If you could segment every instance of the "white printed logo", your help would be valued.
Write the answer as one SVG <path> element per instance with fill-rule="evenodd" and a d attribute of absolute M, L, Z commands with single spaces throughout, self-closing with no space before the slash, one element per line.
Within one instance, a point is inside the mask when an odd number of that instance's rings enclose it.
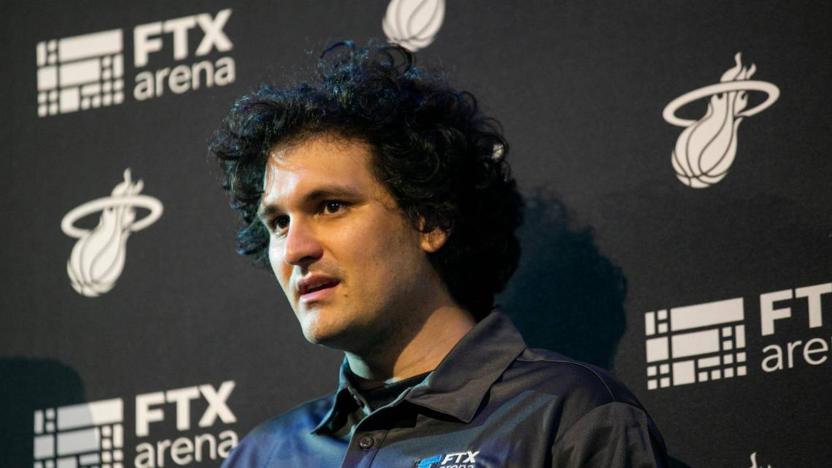
<path fill-rule="evenodd" d="M 134 49 L 134 64 L 137 69 L 149 65 L 149 56 L 161 54 L 167 61 L 171 58 L 177 62 L 187 60 L 190 56 L 199 57 L 208 56 L 213 50 L 219 53 L 230 52 L 233 48 L 233 43 L 223 31 L 232 13 L 232 9 L 224 9 L 213 15 L 205 13 L 139 25 L 133 29 Z M 236 64 L 232 56 L 222 56 L 215 61 L 207 60 L 161 68 L 154 71 L 144 70 L 136 75 L 133 97 L 138 101 L 161 97 L 167 90 L 174 94 L 180 94 L 203 87 L 209 88 L 215 85 L 223 86 L 235 81 L 236 73 Z M 202 37 L 195 50 L 191 51 L 190 37 L 194 35 L 190 30 L 198 30 Z"/>
<path fill-rule="evenodd" d="M 203 466 L 212 462 L 212 467 L 228 456 L 239 440 L 237 433 L 226 425 L 238 422 L 227 401 L 236 385 L 232 379 L 217 386 L 206 384 L 136 395 L 133 406 L 126 411 L 135 411 L 135 446 L 125 446 L 124 414 L 125 410 L 124 400 L 118 398 L 55 408 L 40 409 L 34 412 L 34 468 L 84 468 L 97 467 L 106 468 L 180 466 L 192 464 Z M 157 439 L 153 432 L 166 421 L 175 422 L 176 439 Z M 194 407 L 202 412 L 193 412 Z"/>
<path fill-rule="evenodd" d="M 746 375 L 745 333 L 743 299 L 737 298 L 728 300 L 645 313 L 645 318 L 648 389 L 681 385 Z"/>
<path fill-rule="evenodd" d="M 772 468 L 772 466 L 770 465 L 758 465 L 756 459 L 756 452 L 753 452 L 750 456 L 751 465 L 750 468 Z"/>
<path fill-rule="evenodd" d="M 123 468 L 123 401 L 119 398 L 34 411 L 34 468 L 42 468 L 94 466 L 108 466 L 115 468 Z"/>
<path fill-rule="evenodd" d="M 693 188 L 706 188 L 718 182 L 724 178 L 735 159 L 737 147 L 737 130 L 743 119 L 759 113 L 771 106 L 779 98 L 780 90 L 774 84 L 762 81 L 749 80 L 756 70 L 755 64 L 745 68 L 741 62 L 741 53 L 735 55 L 735 66 L 725 72 L 718 83 L 703 87 L 685 94 L 671 101 L 663 110 L 663 117 L 668 123 L 685 128 L 678 138 L 672 157 L 672 164 L 679 180 L 686 185 Z M 705 115 L 697 121 L 681 118 L 676 115 L 676 111 L 686 104 L 711 96 Z M 759 91 L 767 94 L 765 101 L 747 110 L 748 100 L 747 91 Z"/>
<path fill-rule="evenodd" d="M 417 464 L 417 468 L 474 468 L 476 465 L 476 458 L 480 451 L 464 451 L 445 454 L 438 454 L 419 460 Z"/>
<path fill-rule="evenodd" d="M 143 185 L 142 181 L 132 182 L 129 168 L 124 173 L 124 181 L 115 186 L 110 197 L 99 198 L 81 205 L 67 213 L 62 220 L 61 229 L 65 234 L 78 240 L 73 249 L 67 265 L 67 271 L 73 288 L 79 293 L 88 297 L 95 297 L 112 289 L 123 270 L 126 256 L 126 243 L 130 233 L 139 231 L 151 225 L 158 220 L 163 211 L 163 206 L 158 199 L 145 195 L 140 195 Z M 102 212 L 97 226 L 91 230 L 82 229 L 75 226 L 76 221 L 97 212 Z M 147 209 L 150 213 L 141 219 L 136 219 L 136 207 Z"/>
<path fill-rule="evenodd" d="M 40 117 L 121 103 L 124 99 L 123 62 L 123 45 L 122 30 L 114 29 L 95 33 L 45 41 L 38 43 L 36 49 L 37 66 L 38 114 Z"/>
<path fill-rule="evenodd" d="M 445 0 L 392 0 L 389 4 L 382 22 L 383 30 L 389 41 L 399 45 L 413 52 L 423 49 L 432 43 L 443 22 L 445 10 Z"/>
<path fill-rule="evenodd" d="M 232 14 L 232 9 L 223 9 L 215 14 L 203 13 L 139 25 L 133 28 L 133 61 L 125 60 L 123 35 L 131 32 L 117 29 L 39 42 L 36 47 L 38 104 L 38 115 L 42 117 L 119 104 L 125 101 L 129 95 L 125 78 L 135 72 L 132 88 L 133 100 L 142 101 L 160 97 L 167 93 L 179 94 L 216 85 L 223 86 L 236 81 L 236 65 L 233 57 L 227 55 L 211 60 L 206 57 L 213 52 L 226 53 L 233 49 L 233 43 L 223 30 Z M 151 60 L 169 65 L 155 70 L 148 70 Z M 127 73 L 124 68 L 132 63 L 134 69 Z M 184 64 L 191 56 L 200 60 Z M 195 37 L 200 38 L 198 42 L 188 40 Z"/>
<path fill-rule="evenodd" d="M 745 316 L 744 305 L 754 299 L 735 298 L 726 300 L 645 313 L 647 380 L 648 390 L 746 375 L 748 366 L 752 365 L 747 358 Z M 761 357 L 758 368 L 765 374 L 790 370 L 800 366 L 822 366 L 832 358 L 832 339 L 827 335 L 794 336 L 795 331 L 803 328 L 811 332 L 828 324 L 823 318 L 831 310 L 824 310 L 824 297 L 832 294 L 832 281 L 801 287 L 791 288 L 760 294 L 757 299 L 759 306 L 759 349 Z M 784 322 L 791 322 L 789 327 L 777 327 Z M 783 329 L 789 334 L 783 342 Z"/>

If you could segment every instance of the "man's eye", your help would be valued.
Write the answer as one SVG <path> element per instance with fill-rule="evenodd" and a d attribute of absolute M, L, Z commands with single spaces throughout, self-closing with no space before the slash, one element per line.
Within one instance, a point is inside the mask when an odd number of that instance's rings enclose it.
<path fill-rule="evenodd" d="M 275 230 L 282 230 L 289 226 L 289 216 L 285 215 L 281 215 L 274 218 L 272 222 L 272 228 Z"/>
<path fill-rule="evenodd" d="M 344 203 L 340 201 L 325 201 L 323 208 L 325 213 L 330 214 L 334 214 L 340 211 L 344 208 Z"/>

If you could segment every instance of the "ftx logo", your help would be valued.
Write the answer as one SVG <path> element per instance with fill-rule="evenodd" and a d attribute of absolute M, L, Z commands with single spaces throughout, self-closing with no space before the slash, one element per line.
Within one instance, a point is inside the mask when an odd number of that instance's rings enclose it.
<path fill-rule="evenodd" d="M 191 56 L 197 58 L 206 57 L 213 52 L 221 54 L 233 50 L 233 44 L 224 29 L 232 13 L 232 9 L 223 9 L 215 14 L 203 13 L 139 25 L 132 29 L 134 74 L 132 82 L 127 80 L 124 40 L 125 31 L 117 29 L 42 41 L 36 45 L 38 115 L 42 117 L 120 104 L 126 101 L 129 95 L 128 86 L 132 87 L 133 98 L 138 101 L 160 97 L 167 91 L 178 94 L 204 87 L 229 84 L 235 80 L 235 63 L 231 56 L 222 56 L 214 61 L 204 60 L 186 63 Z M 151 55 L 158 57 L 158 61 L 173 65 L 147 71 Z M 195 34 L 200 37 L 194 50 L 189 38 Z"/>
<path fill-rule="evenodd" d="M 167 419 L 175 421 L 176 432 L 187 433 L 192 430 L 192 406 L 204 407 L 197 423 L 203 431 L 220 423 L 227 424 L 235 423 L 237 419 L 228 404 L 229 397 L 235 386 L 235 381 L 225 381 L 218 387 L 208 384 L 137 395 L 135 399 L 135 436 L 139 443 L 135 448 L 127 447 L 125 441 L 125 399 L 118 398 L 38 410 L 34 414 L 34 468 L 90 467 L 123 468 L 127 466 L 145 468 L 169 466 L 171 461 L 179 466 L 227 457 L 239 439 L 233 430 L 225 430 L 216 435 L 210 432 L 195 435 L 189 434 L 173 439 L 154 440 L 151 433 L 152 423 L 161 423 Z"/>
<path fill-rule="evenodd" d="M 461 452 L 435 455 L 421 460 L 417 463 L 417 468 L 474 468 L 476 464 L 476 457 L 480 451 L 465 451 Z"/>
<path fill-rule="evenodd" d="M 763 355 L 758 368 L 765 373 L 785 371 L 801 366 L 819 366 L 832 359 L 832 339 L 828 336 L 812 336 L 816 330 L 825 326 L 832 310 L 832 282 L 763 293 L 756 297 L 741 297 L 718 301 L 646 312 L 645 317 L 647 390 L 746 376 L 757 363 L 751 356 Z M 753 340 L 764 346 L 748 351 L 747 334 L 748 310 L 758 309 L 759 336 Z"/>

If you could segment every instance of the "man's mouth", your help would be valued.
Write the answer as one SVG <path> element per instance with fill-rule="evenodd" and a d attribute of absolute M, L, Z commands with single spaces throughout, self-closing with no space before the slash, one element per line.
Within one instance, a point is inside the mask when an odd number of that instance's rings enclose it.
<path fill-rule="evenodd" d="M 301 280 L 298 284 L 298 294 L 302 300 L 311 300 L 320 298 L 341 282 L 337 279 L 320 275 L 315 275 Z"/>

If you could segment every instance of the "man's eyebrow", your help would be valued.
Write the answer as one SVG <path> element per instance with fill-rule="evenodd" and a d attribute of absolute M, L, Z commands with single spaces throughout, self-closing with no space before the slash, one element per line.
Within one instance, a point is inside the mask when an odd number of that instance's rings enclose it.
<path fill-rule="evenodd" d="M 340 198 L 353 199 L 359 196 L 360 190 L 354 187 L 347 185 L 339 185 L 331 184 L 317 187 L 304 195 L 301 201 L 301 205 L 308 205 L 320 201 L 333 198 Z M 280 205 L 275 203 L 265 205 L 261 203 L 257 211 L 257 216 L 263 220 L 274 214 L 284 211 Z"/>
<path fill-rule="evenodd" d="M 272 216 L 273 214 L 281 211 L 280 208 L 275 205 L 263 205 L 261 204 L 258 208 L 256 215 L 261 221 L 264 221 Z"/>
<path fill-rule="evenodd" d="M 318 201 L 324 199 L 342 197 L 356 197 L 361 192 L 358 188 L 348 185 L 342 185 L 330 184 L 328 185 L 320 186 L 304 195 L 303 202 L 309 202 Z"/>

